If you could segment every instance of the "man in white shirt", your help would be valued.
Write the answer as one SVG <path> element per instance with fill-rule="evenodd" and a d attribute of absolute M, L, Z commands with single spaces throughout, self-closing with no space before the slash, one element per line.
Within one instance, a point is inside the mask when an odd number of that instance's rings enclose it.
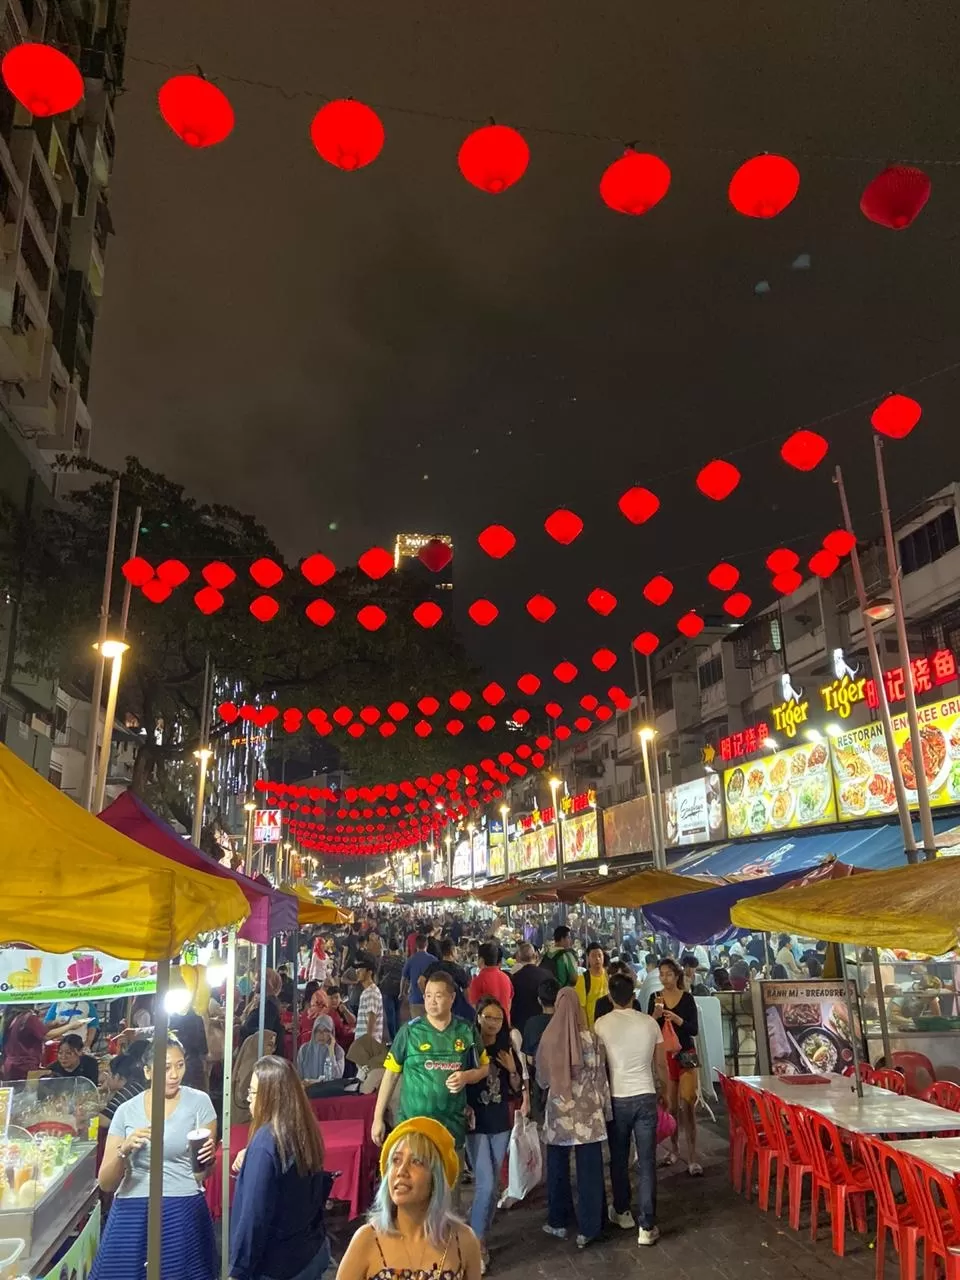
<path fill-rule="evenodd" d="M 645 958 L 646 973 L 640 987 L 638 1002 L 643 1012 L 649 1012 L 650 997 L 664 988 L 659 975 L 659 957 L 653 953 L 648 953 Z"/>
<path fill-rule="evenodd" d="M 652 1017 L 633 1008 L 634 986 L 629 976 L 618 974 L 610 978 L 609 993 L 615 1009 L 596 1020 L 594 1032 L 604 1045 L 610 1082 L 613 1117 L 608 1127 L 611 1184 L 613 1203 L 609 1211 L 610 1220 L 624 1229 L 633 1229 L 634 1220 L 630 1213 L 629 1158 L 631 1134 L 636 1145 L 638 1172 L 636 1211 L 639 1245 L 653 1245 L 659 1237 L 656 1215 L 657 1174 L 656 1170 L 657 1088 L 666 1093 L 668 1075 L 662 1035 L 659 1026 Z"/>

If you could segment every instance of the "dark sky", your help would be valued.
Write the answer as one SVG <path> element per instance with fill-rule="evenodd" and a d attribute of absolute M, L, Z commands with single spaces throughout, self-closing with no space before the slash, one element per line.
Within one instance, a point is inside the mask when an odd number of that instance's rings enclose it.
<path fill-rule="evenodd" d="M 506 612 L 487 640 L 494 652 L 522 636 L 520 653 L 552 660 L 656 623 L 667 634 L 683 607 L 718 604 L 702 575 L 723 554 L 756 579 L 764 548 L 838 523 L 827 467 L 801 478 L 778 462 L 778 442 L 794 428 L 960 360 L 957 323 L 959 171 L 932 164 L 933 199 L 916 226 L 900 236 L 869 224 L 857 210 L 861 187 L 889 161 L 959 160 L 960 14 L 943 4 L 897 0 L 644 4 L 631 0 L 491 0 L 480 6 L 437 0 L 201 0 L 134 4 L 111 205 L 116 226 L 94 365 L 95 452 L 110 463 L 133 451 L 204 499 L 228 502 L 259 515 L 291 556 L 322 549 L 342 563 L 402 527 L 447 529 L 457 539 L 459 598 L 488 593 Z M 387 110 L 386 103 L 437 114 L 633 139 L 671 164 L 674 185 L 662 205 L 641 219 L 618 216 L 600 204 L 596 182 L 618 145 L 530 131 L 531 167 L 520 185 L 497 199 L 470 188 L 456 172 L 456 151 L 468 125 Z M 901 508 L 958 474 L 957 372 L 915 388 L 926 414 L 913 439 L 890 450 L 894 505 Z M 154 92 L 167 73 L 137 58 L 201 67 L 232 96 L 238 125 L 224 146 L 195 153 L 176 140 L 158 118 Z M 293 94 L 309 88 L 382 104 L 388 144 L 376 164 L 352 176 L 329 168 L 312 150 L 307 127 L 321 99 Z M 764 149 L 791 155 L 803 173 L 799 199 L 771 223 L 740 218 L 726 203 L 725 186 L 738 162 Z M 877 502 L 866 482 L 871 436 L 864 409 L 827 423 L 832 460 L 844 463 L 862 528 Z M 745 479 L 736 497 L 719 507 L 697 495 L 692 475 L 711 456 L 770 439 L 738 457 Z M 527 595 L 541 588 L 569 605 L 570 630 L 513 627 Z M 665 500 L 662 514 L 642 531 L 626 525 L 614 504 L 629 483 L 649 483 Z M 514 527 L 522 543 L 508 565 L 484 565 L 471 539 L 493 519 Z M 665 619 L 635 603 L 643 580 L 656 571 L 678 572 L 685 586 Z M 567 503 L 588 521 L 577 547 L 559 550 L 539 528 L 545 514 Z M 577 604 L 593 584 L 612 588 L 626 603 L 606 625 Z M 230 82 L 227 76 L 284 85 L 290 93 Z"/>

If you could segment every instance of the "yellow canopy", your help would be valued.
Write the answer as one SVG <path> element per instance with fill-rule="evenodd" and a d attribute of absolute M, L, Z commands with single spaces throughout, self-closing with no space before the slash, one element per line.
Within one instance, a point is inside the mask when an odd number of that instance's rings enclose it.
<path fill-rule="evenodd" d="M 2 887 L 0 891 L 0 944 L 19 942 L 56 954 L 87 947 L 124 959 L 155 960 L 174 957 L 190 937 L 244 920 L 250 909 L 237 883 L 176 864 L 105 825 L 48 782 L 4 746 L 0 745 L 0 856 L 2 860 Z"/>
<path fill-rule="evenodd" d="M 624 877 L 606 886 L 594 890 L 585 894 L 585 901 L 595 906 L 630 908 L 637 908 L 671 898 L 699 892 L 716 887 L 716 882 L 654 869 L 647 869 Z"/>
<path fill-rule="evenodd" d="M 731 910 L 731 921 L 739 927 L 771 932 L 786 932 L 838 942 L 847 942 L 864 946 L 900 948 L 938 956 L 957 946 L 960 927 L 960 859 L 944 858 L 791 889 L 782 889 L 740 901 Z"/>
<path fill-rule="evenodd" d="M 303 925 L 344 924 L 352 920 L 352 914 L 344 911 L 328 900 L 318 903 L 304 886 L 298 884 L 293 886 L 283 886 L 284 890 L 298 899 L 298 924 Z"/>

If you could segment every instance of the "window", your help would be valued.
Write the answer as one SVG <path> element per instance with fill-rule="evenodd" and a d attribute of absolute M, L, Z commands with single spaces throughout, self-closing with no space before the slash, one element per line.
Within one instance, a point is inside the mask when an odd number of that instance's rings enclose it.
<path fill-rule="evenodd" d="M 617 733 L 619 737 L 630 734 L 630 720 L 629 713 L 622 713 L 617 716 Z"/>
<path fill-rule="evenodd" d="M 707 662 L 698 667 L 698 684 L 701 692 L 721 682 L 723 678 L 723 664 L 722 655 L 718 654 Z"/>
<path fill-rule="evenodd" d="M 658 716 L 670 711 L 673 707 L 673 683 L 671 679 L 662 683 L 654 685 L 653 698 L 654 713 Z"/>
<path fill-rule="evenodd" d="M 62 771 L 52 765 L 49 767 L 48 779 L 51 784 L 59 790 L 62 786 Z"/>
<path fill-rule="evenodd" d="M 919 528 L 899 539 L 898 546 L 900 561 L 904 575 L 913 572 L 935 561 L 960 544 L 955 512 L 951 509 L 941 513 Z"/>

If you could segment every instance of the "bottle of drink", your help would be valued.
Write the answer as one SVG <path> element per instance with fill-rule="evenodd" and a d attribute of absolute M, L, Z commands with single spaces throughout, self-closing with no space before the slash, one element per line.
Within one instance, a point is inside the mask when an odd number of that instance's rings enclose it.
<path fill-rule="evenodd" d="M 332 1057 L 328 1054 L 324 1061 L 323 1067 L 322 1078 L 325 1082 L 333 1080 L 334 1076 Z"/>

